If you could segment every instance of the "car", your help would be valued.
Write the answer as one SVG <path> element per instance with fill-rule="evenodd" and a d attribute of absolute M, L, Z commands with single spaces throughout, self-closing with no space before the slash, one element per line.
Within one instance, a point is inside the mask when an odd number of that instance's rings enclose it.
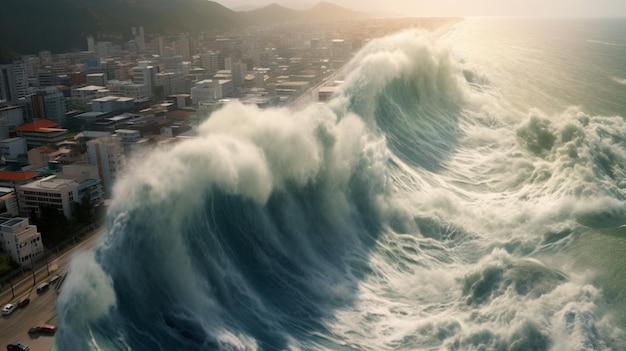
<path fill-rule="evenodd" d="M 11 343 L 7 345 L 7 351 L 28 351 L 30 350 L 29 347 L 23 344 L 19 343 Z"/>
<path fill-rule="evenodd" d="M 41 294 L 45 292 L 49 289 L 49 284 L 48 282 L 44 282 L 37 286 L 36 290 L 38 294 Z"/>
<path fill-rule="evenodd" d="M 53 325 L 45 324 L 41 325 L 35 326 L 29 329 L 28 334 L 38 334 L 53 335 L 56 333 L 57 327 Z"/>
<path fill-rule="evenodd" d="M 24 297 L 17 302 L 17 307 L 19 308 L 23 308 L 29 304 L 30 303 L 30 299 L 27 295 L 26 297 Z"/>
<path fill-rule="evenodd" d="M 48 282 L 50 286 L 51 285 L 52 285 L 57 282 L 60 278 L 60 276 L 56 274 L 54 275 L 50 278 Z"/>
<path fill-rule="evenodd" d="M 11 303 L 7 304 L 2 308 L 2 315 L 9 315 L 17 308 L 17 304 Z"/>

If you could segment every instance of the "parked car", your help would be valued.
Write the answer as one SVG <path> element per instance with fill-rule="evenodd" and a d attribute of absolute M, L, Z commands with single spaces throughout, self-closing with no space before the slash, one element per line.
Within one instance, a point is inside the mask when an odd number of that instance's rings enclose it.
<path fill-rule="evenodd" d="M 30 350 L 29 347 L 23 344 L 19 343 L 11 343 L 7 345 L 7 351 L 28 351 Z"/>
<path fill-rule="evenodd" d="M 2 315 L 10 315 L 17 307 L 17 305 L 13 303 L 8 303 L 10 304 L 6 304 L 2 309 Z"/>
<path fill-rule="evenodd" d="M 53 325 L 45 324 L 41 325 L 35 326 L 29 329 L 28 333 L 32 335 L 34 334 L 38 334 L 53 335 L 56 333 L 57 327 Z"/>
<path fill-rule="evenodd" d="M 17 306 L 18 308 L 22 308 L 26 306 L 30 303 L 30 298 L 28 297 L 24 297 L 18 301 Z"/>

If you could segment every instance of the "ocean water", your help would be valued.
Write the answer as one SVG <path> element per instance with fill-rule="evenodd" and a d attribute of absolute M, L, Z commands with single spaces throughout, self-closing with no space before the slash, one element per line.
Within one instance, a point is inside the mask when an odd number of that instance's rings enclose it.
<path fill-rule="evenodd" d="M 626 20 L 498 20 L 468 19 L 442 35 L 412 30 L 369 42 L 347 66 L 344 84 L 331 101 L 297 110 L 277 109 L 264 111 L 234 103 L 213 114 L 199 129 L 199 137 L 145 156 L 116 187 L 105 235 L 94 251 L 74 257 L 57 306 L 59 328 L 54 350 L 626 350 L 626 226 Z"/>

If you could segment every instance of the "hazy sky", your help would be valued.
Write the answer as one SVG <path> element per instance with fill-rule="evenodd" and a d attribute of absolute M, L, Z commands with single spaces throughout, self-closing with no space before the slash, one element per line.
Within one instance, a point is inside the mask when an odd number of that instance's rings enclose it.
<path fill-rule="evenodd" d="M 626 0 L 620 0 L 384 0 L 326 0 L 328 1 L 355 10 L 369 12 L 381 12 L 387 14 L 399 14 L 409 16 L 510 16 L 587 17 L 617 17 L 626 17 Z M 230 8 L 246 5 L 258 6 L 264 4 L 277 3 L 294 8 L 307 8 L 320 1 L 312 0 L 215 0 Z"/>

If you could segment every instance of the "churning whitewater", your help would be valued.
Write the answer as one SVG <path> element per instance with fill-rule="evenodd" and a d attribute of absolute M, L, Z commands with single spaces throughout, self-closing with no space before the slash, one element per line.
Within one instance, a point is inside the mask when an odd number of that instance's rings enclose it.
<path fill-rule="evenodd" d="M 468 48 L 457 50 L 454 42 L 463 41 L 464 23 L 444 37 L 414 29 L 369 42 L 344 69 L 347 74 L 339 92 L 327 104 L 314 104 L 296 112 L 285 108 L 263 110 L 233 102 L 215 113 L 198 128 L 199 137 L 151 153 L 117 184 L 105 234 L 93 252 L 74 257 L 57 306 L 59 330 L 55 338 L 55 350 L 605 350 L 626 350 L 624 300 L 623 285 L 601 277 L 618 269 L 619 252 L 609 251 L 624 246 L 626 215 L 626 124 L 619 114 L 599 115 L 572 101 L 558 112 L 507 95 L 503 69 L 493 69 Z M 618 85 L 613 78 L 626 76 L 614 71 L 605 80 Z M 613 243 L 610 249 L 599 243 L 605 238 Z M 594 260 L 613 254 L 616 260 Z"/>

